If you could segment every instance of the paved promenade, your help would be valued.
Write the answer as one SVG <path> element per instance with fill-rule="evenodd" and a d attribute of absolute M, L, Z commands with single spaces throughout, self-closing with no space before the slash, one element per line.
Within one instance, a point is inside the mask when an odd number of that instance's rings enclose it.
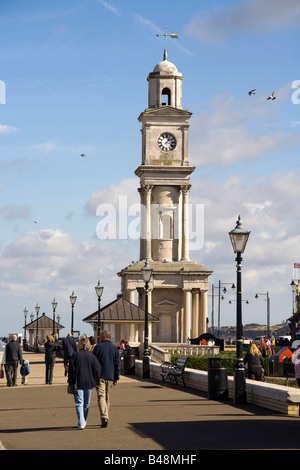
<path fill-rule="evenodd" d="M 145 457 L 151 451 L 173 451 L 174 456 L 185 451 L 198 455 L 195 451 L 206 450 L 252 449 L 261 450 L 300 449 L 300 418 L 288 417 L 251 405 L 234 406 L 230 399 L 224 402 L 208 400 L 205 393 L 184 388 L 163 386 L 158 382 L 150 379 L 146 381 L 133 376 L 121 376 L 120 382 L 112 389 L 109 427 L 101 429 L 95 390 L 93 391 L 87 426 L 84 430 L 77 430 L 77 420 L 73 397 L 68 395 L 62 360 L 58 358 L 54 370 L 54 384 L 44 385 L 45 364 L 43 354 L 25 353 L 24 357 L 29 359 L 31 373 L 28 379 L 28 385 L 21 385 L 20 375 L 18 379 L 18 386 L 7 388 L 5 379 L 0 379 L 0 447 L 5 450 L 102 450 L 109 458 L 112 454 L 108 451 L 123 451 L 125 456 L 140 450 L 146 450 Z"/>

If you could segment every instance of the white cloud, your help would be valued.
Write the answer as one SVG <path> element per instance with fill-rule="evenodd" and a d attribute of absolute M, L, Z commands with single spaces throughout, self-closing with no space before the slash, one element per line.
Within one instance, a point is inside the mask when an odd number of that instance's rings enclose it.
<path fill-rule="evenodd" d="M 120 280 L 117 276 L 117 272 L 131 262 L 130 249 L 125 250 L 119 241 L 102 243 L 98 240 L 92 243 L 78 241 L 74 237 L 59 230 L 47 229 L 35 232 L 31 230 L 5 247 L 0 247 L 0 262 L 1 266 L 0 277 L 0 297 L 1 309 L 0 313 L 1 333 L 5 334 L 15 329 L 15 325 L 20 325 L 19 315 L 26 304 L 28 309 L 33 309 L 37 301 L 41 305 L 41 311 L 52 317 L 51 302 L 54 296 L 58 302 L 57 314 L 62 316 L 61 323 L 67 327 L 66 334 L 70 323 L 70 304 L 69 297 L 73 289 L 77 297 L 75 312 L 75 327 L 85 331 L 91 328 L 80 323 L 83 318 L 97 309 L 97 301 L 94 288 L 99 278 L 104 286 L 103 302 L 107 303 L 115 299 L 120 290 Z"/>
<path fill-rule="evenodd" d="M 299 140 L 299 136 L 293 132 L 290 127 L 290 132 L 277 131 L 276 125 L 273 129 L 274 110 L 267 106 L 268 101 L 259 99 L 255 102 L 238 102 L 232 98 L 219 95 L 214 98 L 212 111 L 199 113 L 196 118 L 191 121 L 189 150 L 191 163 L 197 167 L 218 166 L 227 166 L 232 165 L 240 161 L 255 160 L 266 155 L 271 150 L 289 146 Z M 280 91 L 283 96 L 286 87 Z M 277 113 L 281 112 L 278 107 Z"/>
<path fill-rule="evenodd" d="M 57 144 L 53 142 L 49 141 L 46 142 L 32 145 L 32 148 L 35 150 L 44 152 L 49 153 L 47 152 L 52 152 L 57 150 Z"/>
<path fill-rule="evenodd" d="M 1 217 L 7 220 L 20 219 L 28 219 L 30 215 L 30 206 L 26 205 L 18 206 L 14 204 L 9 204 L 1 206 L 0 207 L 0 217 Z M 1 185 L 0 188 L 1 190 Z"/>
<path fill-rule="evenodd" d="M 205 241 L 203 249 L 189 254 L 192 260 L 202 263 L 214 271 L 210 279 L 210 284 L 217 284 L 219 280 L 223 282 L 235 282 L 236 276 L 235 256 L 232 249 L 228 233 L 235 225 L 238 215 L 241 215 L 243 226 L 251 232 L 243 259 L 243 298 L 249 297 L 250 303 L 244 310 L 246 324 L 252 321 L 263 324 L 266 319 L 264 305 L 254 301 L 255 293 L 269 291 L 271 296 L 271 322 L 280 322 L 288 318 L 291 314 L 291 305 L 292 294 L 290 288 L 293 262 L 300 260 L 300 224 L 297 203 L 300 197 L 300 189 L 298 183 L 300 171 L 276 172 L 270 175 L 246 179 L 239 175 L 227 177 L 223 182 L 214 177 L 197 175 L 193 178 L 190 199 L 191 203 L 205 203 L 205 218 L 204 225 Z M 234 324 L 234 310 L 230 311 L 229 306 L 222 305 L 223 317 L 222 324 Z"/>
<path fill-rule="evenodd" d="M 97 1 L 101 4 L 107 9 L 114 14 L 119 16 L 120 14 L 119 10 L 107 2 L 103 0 L 99 0 Z"/>
<path fill-rule="evenodd" d="M 127 197 L 127 208 L 131 205 L 139 202 L 139 197 L 137 189 L 139 185 L 138 178 L 131 178 L 129 179 L 125 179 L 118 183 L 111 184 L 108 189 L 104 189 L 99 191 L 94 192 L 91 196 L 85 207 L 86 213 L 91 216 L 96 216 L 97 208 L 102 204 L 109 204 L 113 205 L 118 213 L 119 207 L 120 197 Z"/>
<path fill-rule="evenodd" d="M 292 28 L 298 28 L 300 16 L 300 4 L 298 0 L 244 0 L 217 10 L 210 16 L 206 17 L 198 15 L 192 19 L 185 32 L 190 35 L 205 41 L 215 43 L 222 43 L 228 36 L 238 32 L 244 32 L 251 31 L 260 32 L 284 30 L 288 30 Z"/>
<path fill-rule="evenodd" d="M 0 124 L 0 134 L 9 134 L 17 132 L 19 130 L 16 127 L 8 125 Z"/>

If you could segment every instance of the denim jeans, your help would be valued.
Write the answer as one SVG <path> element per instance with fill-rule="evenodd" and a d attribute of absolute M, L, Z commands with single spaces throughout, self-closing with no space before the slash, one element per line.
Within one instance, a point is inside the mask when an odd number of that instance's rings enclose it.
<path fill-rule="evenodd" d="M 78 419 L 78 426 L 83 426 L 86 424 L 88 413 L 90 401 L 91 397 L 92 389 L 78 389 L 77 394 L 74 395 L 76 411 Z"/>

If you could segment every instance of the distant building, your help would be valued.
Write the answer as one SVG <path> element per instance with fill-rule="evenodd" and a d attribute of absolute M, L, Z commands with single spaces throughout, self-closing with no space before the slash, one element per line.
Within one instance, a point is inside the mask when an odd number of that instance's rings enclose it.
<path fill-rule="evenodd" d="M 119 296 L 117 299 L 100 309 L 100 324 L 101 330 L 106 329 L 110 331 L 112 335 L 111 341 L 118 346 L 123 339 L 129 341 L 130 347 L 138 347 L 144 344 L 144 335 L 145 313 L 143 310 L 134 304 Z M 94 331 L 94 337 L 97 338 L 98 324 L 98 310 L 82 320 L 85 322 L 90 323 Z M 148 318 L 149 324 L 149 344 L 152 340 L 152 331 L 153 325 L 159 321 L 155 316 L 149 314 Z"/>
<path fill-rule="evenodd" d="M 38 319 L 33 319 L 30 323 L 26 325 L 26 333 L 27 343 L 34 346 L 37 336 L 39 344 L 43 344 L 47 339 L 47 335 L 53 335 L 53 319 L 46 316 L 44 312 Z M 59 335 L 59 331 L 65 327 L 57 322 L 55 322 L 55 334 Z M 24 328 L 24 337 L 25 335 L 25 325 Z"/>

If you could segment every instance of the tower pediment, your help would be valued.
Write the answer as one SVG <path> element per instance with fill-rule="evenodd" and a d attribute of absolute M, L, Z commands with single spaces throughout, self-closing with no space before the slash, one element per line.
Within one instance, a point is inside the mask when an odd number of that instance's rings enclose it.
<path fill-rule="evenodd" d="M 138 119 L 141 123 L 145 118 L 161 118 L 168 119 L 172 117 L 188 119 L 192 116 L 191 112 L 185 109 L 178 108 L 171 106 L 156 106 L 158 107 L 154 107 L 148 108 L 139 115 Z"/>

